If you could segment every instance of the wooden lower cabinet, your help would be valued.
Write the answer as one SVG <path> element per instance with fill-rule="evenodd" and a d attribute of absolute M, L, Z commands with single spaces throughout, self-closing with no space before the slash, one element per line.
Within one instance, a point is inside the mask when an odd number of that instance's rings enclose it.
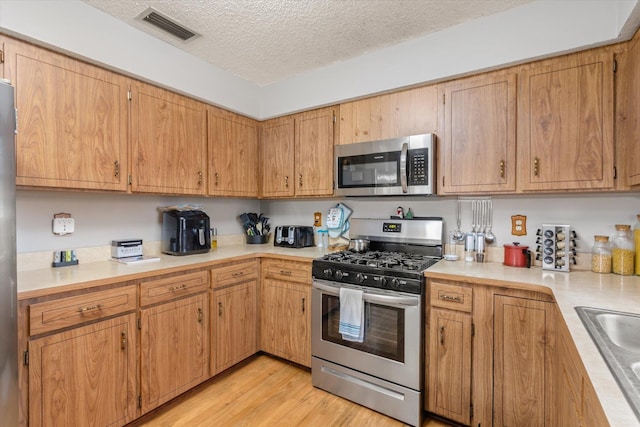
<path fill-rule="evenodd" d="M 472 318 L 469 313 L 434 308 L 430 310 L 429 345 L 429 362 L 427 378 L 428 390 L 427 409 L 431 412 L 466 425 L 470 424 L 471 408 L 471 338 Z"/>
<path fill-rule="evenodd" d="M 263 278 L 261 300 L 261 347 L 263 351 L 286 359 L 305 366 L 311 367 L 311 279 L 310 264 L 268 260 L 263 262 Z"/>
<path fill-rule="evenodd" d="M 494 426 L 552 426 L 551 417 L 553 382 L 552 372 L 554 353 L 555 308 L 552 303 L 508 296 L 496 295 L 494 301 L 495 310 L 494 331 Z"/>
<path fill-rule="evenodd" d="M 141 310 L 140 319 L 141 364 L 140 387 L 141 411 L 145 413 L 209 378 L 208 351 L 208 296 L 205 292 Z"/>
<path fill-rule="evenodd" d="M 249 357 L 258 351 L 258 340 L 257 333 L 258 323 L 257 298 L 258 276 L 259 269 L 256 261 L 247 261 L 216 269 L 212 271 L 212 285 L 214 289 L 212 295 L 211 323 L 212 339 L 210 363 L 211 375 L 217 374 Z"/>
<path fill-rule="evenodd" d="M 132 313 L 31 340 L 29 346 L 29 427 L 44 426 L 110 426 L 123 425 L 135 418 L 137 405 L 135 397 L 136 385 L 136 315 Z"/>
<path fill-rule="evenodd" d="M 559 322 L 557 334 L 557 370 L 555 374 L 553 408 L 553 426 L 588 427 L 597 427 L 608 426 L 609 424 L 584 367 L 566 326 L 563 322 Z"/>

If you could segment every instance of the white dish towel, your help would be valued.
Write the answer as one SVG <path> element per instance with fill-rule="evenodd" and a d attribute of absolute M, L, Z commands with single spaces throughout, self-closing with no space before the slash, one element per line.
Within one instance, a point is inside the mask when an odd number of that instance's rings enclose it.
<path fill-rule="evenodd" d="M 348 341 L 363 342 L 364 336 L 364 310 L 363 291 L 341 287 L 340 290 L 340 310 L 339 333 L 341 333 L 343 339 Z"/>

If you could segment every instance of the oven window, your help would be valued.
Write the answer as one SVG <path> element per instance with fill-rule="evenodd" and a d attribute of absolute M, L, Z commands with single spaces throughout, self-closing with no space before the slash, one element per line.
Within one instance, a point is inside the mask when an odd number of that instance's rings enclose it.
<path fill-rule="evenodd" d="M 339 332 L 340 309 L 338 296 L 322 294 L 322 339 L 331 342 L 385 358 L 404 363 L 404 347 L 405 328 L 404 309 L 366 302 L 364 306 L 365 313 L 364 317 L 365 327 L 363 343 L 344 340 Z"/>

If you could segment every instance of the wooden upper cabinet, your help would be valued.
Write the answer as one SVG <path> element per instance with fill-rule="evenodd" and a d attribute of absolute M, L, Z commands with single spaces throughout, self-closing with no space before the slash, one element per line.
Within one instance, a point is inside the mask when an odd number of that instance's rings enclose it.
<path fill-rule="evenodd" d="M 208 194 L 215 196 L 235 196 L 258 197 L 258 127 L 256 121 L 218 108 L 210 107 L 208 111 L 208 138 L 209 160 L 209 175 Z"/>
<path fill-rule="evenodd" d="M 626 51 L 618 58 L 618 66 L 617 78 L 619 83 L 617 87 L 617 113 L 616 130 L 617 146 L 620 150 L 616 151 L 617 159 L 617 165 L 625 168 L 624 174 L 627 186 L 636 186 L 640 184 L 640 136 L 640 32 L 637 32 L 635 37 L 629 44 Z"/>
<path fill-rule="evenodd" d="M 260 131 L 261 194 L 262 197 L 290 197 L 294 195 L 294 136 L 294 119 L 290 116 L 273 119 L 261 123 Z"/>
<path fill-rule="evenodd" d="M 614 105 L 613 52 L 601 49 L 548 60 L 526 66 L 519 74 L 518 132 L 519 184 L 522 190 L 575 190 L 612 189 L 614 184 L 614 139 L 613 135 Z"/>
<path fill-rule="evenodd" d="M 340 125 L 339 136 L 336 144 L 346 144 L 385 139 L 428 133 L 437 133 L 437 86 L 433 85 L 373 97 L 346 103 L 340 104 Z"/>
<path fill-rule="evenodd" d="M 326 196 L 333 194 L 333 156 L 335 108 L 329 107 L 265 121 L 261 125 L 260 142 L 261 184 L 261 197 Z"/>
<path fill-rule="evenodd" d="M 333 194 L 333 157 L 334 135 L 334 123 L 335 113 L 332 107 L 297 114 L 295 120 L 295 156 L 296 186 L 295 193 L 299 196 L 328 196 Z"/>
<path fill-rule="evenodd" d="M 132 88 L 131 111 L 132 125 L 131 129 L 132 147 L 132 191 L 148 193 L 205 195 L 207 180 L 207 139 L 206 106 L 198 101 L 137 81 Z"/>
<path fill-rule="evenodd" d="M 9 38 L 0 38 L 4 42 L 5 54 L 5 77 L 10 79 L 16 90 L 16 107 L 18 111 L 18 133 L 16 139 L 16 185 L 80 189 L 127 191 L 127 121 L 129 80 L 119 75 L 47 50 Z"/>
<path fill-rule="evenodd" d="M 444 102 L 440 111 L 440 140 L 438 148 L 440 154 L 439 183 L 438 194 L 450 194 L 492 192 L 515 192 L 516 134 L 516 76 L 512 73 L 496 72 L 445 83 L 439 86 L 440 99 Z"/>

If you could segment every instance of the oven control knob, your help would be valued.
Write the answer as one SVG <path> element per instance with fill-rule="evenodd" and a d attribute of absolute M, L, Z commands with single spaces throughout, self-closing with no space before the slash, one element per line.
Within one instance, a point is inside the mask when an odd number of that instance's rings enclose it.
<path fill-rule="evenodd" d="M 363 283 L 365 281 L 366 277 L 361 273 L 357 273 L 356 278 L 357 282 L 359 283 Z"/>
<path fill-rule="evenodd" d="M 391 280 L 391 284 L 392 288 L 397 289 L 401 288 L 400 287 L 400 282 L 398 278 L 394 278 Z"/>
<path fill-rule="evenodd" d="M 332 270 L 328 268 L 323 270 L 323 274 L 324 274 L 326 278 L 331 278 L 333 274 Z"/>
<path fill-rule="evenodd" d="M 386 277 L 380 275 L 379 282 L 382 286 L 382 287 L 386 287 L 388 282 Z"/>
<path fill-rule="evenodd" d="M 337 270 L 334 275 L 335 279 L 338 280 L 342 279 L 343 278 L 345 274 L 340 270 Z"/>

